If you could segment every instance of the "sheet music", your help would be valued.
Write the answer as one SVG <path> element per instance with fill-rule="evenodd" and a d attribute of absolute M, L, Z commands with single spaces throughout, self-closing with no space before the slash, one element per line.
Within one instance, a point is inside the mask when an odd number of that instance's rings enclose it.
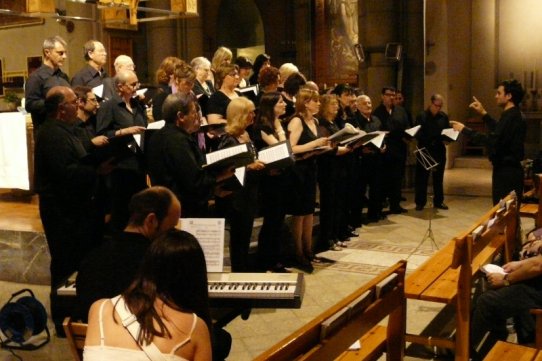
<path fill-rule="evenodd" d="M 141 134 L 133 134 L 133 138 L 134 138 L 138 146 L 141 148 Z"/>
<path fill-rule="evenodd" d="M 180 218 L 180 229 L 190 233 L 196 237 L 203 250 L 206 260 L 207 272 L 223 272 L 224 244 L 225 219 L 221 218 Z"/>
<path fill-rule="evenodd" d="M 288 148 L 288 144 L 285 142 L 275 146 L 269 147 L 258 152 L 258 159 L 266 164 L 290 157 L 290 153 Z"/>
<path fill-rule="evenodd" d="M 206 156 L 207 164 L 211 164 L 220 160 L 239 154 L 243 153 L 248 151 L 248 148 L 246 144 L 242 144 L 235 146 L 216 151 L 215 152 L 207 153 Z"/>
<path fill-rule="evenodd" d="M 417 133 L 421 127 L 421 125 L 417 125 L 417 126 L 412 127 L 405 130 L 405 132 L 411 136 L 412 137 L 414 137 Z"/>
<path fill-rule="evenodd" d="M 252 91 L 256 96 L 258 93 L 258 89 L 257 85 L 253 85 L 255 86 L 251 86 L 243 88 L 237 88 L 234 90 L 240 93 L 246 93 Z"/>
<path fill-rule="evenodd" d="M 358 133 L 358 130 L 352 125 L 350 123 L 346 123 L 344 128 L 335 133 L 327 138 L 331 141 L 335 139 L 341 138 L 349 134 L 354 135 Z"/>
<path fill-rule="evenodd" d="M 139 96 L 144 96 L 144 95 L 147 91 L 149 89 L 145 88 L 141 88 L 143 89 L 138 89 L 136 92 L 135 96 L 141 97 Z"/>
<path fill-rule="evenodd" d="M 246 171 L 246 167 L 240 167 L 235 169 L 235 173 L 234 174 L 242 186 L 244 186 L 245 176 Z"/>
<path fill-rule="evenodd" d="M 103 93 L 104 85 L 102 84 L 97 86 L 93 88 L 92 87 L 92 92 L 97 96 L 101 98 L 103 98 Z"/>
<path fill-rule="evenodd" d="M 165 120 L 159 120 L 148 124 L 147 129 L 155 130 L 163 128 L 165 124 Z"/>
<path fill-rule="evenodd" d="M 376 137 L 370 140 L 369 143 L 371 143 L 375 145 L 376 147 L 381 148 L 382 148 L 382 144 L 383 144 L 386 133 L 387 132 L 380 132 L 380 134 Z"/>
<path fill-rule="evenodd" d="M 441 134 L 455 141 L 458 137 L 459 135 L 459 131 L 457 131 L 452 128 L 447 128 L 442 130 Z"/>

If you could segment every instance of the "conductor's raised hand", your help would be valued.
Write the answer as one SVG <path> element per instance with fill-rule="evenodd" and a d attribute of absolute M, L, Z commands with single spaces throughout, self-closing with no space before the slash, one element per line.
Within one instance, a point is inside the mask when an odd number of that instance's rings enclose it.
<path fill-rule="evenodd" d="M 478 113 L 482 115 L 485 115 L 487 112 L 480 101 L 474 96 L 473 97 L 473 102 L 468 106 L 473 109 Z"/>

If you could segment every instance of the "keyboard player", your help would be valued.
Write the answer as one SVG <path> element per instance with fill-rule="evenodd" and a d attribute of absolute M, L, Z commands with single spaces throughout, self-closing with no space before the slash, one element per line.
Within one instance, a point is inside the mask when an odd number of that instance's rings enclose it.
<path fill-rule="evenodd" d="M 89 307 L 97 300 L 105 298 L 111 298 L 121 293 L 130 285 L 152 240 L 176 226 L 180 217 L 181 208 L 179 200 L 170 190 L 164 187 L 156 186 L 139 192 L 132 197 L 129 207 L 130 216 L 128 224 L 124 231 L 106 241 L 87 256 L 81 264 L 76 280 L 77 288 L 76 300 L 72 314 L 73 319 L 87 322 Z M 214 327 L 213 334 L 213 360 L 222 360 L 226 358 L 231 347 L 231 336 L 224 330 Z"/>

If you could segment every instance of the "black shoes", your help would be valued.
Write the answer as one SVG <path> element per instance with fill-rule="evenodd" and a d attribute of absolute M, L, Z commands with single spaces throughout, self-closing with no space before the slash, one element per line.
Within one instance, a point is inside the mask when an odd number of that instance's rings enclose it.
<path fill-rule="evenodd" d="M 443 210 L 448 210 L 449 208 L 446 204 L 442 203 L 434 205 L 434 209 L 435 208 Z"/>
<path fill-rule="evenodd" d="M 389 214 L 396 214 L 407 213 L 408 211 L 408 210 L 399 206 L 400 207 L 394 208 L 390 208 Z"/>

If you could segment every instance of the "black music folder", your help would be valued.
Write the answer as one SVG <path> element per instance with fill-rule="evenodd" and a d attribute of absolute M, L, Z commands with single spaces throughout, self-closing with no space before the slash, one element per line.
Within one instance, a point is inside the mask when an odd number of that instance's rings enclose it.
<path fill-rule="evenodd" d="M 127 158 L 137 155 L 141 155 L 142 151 L 137 142 L 132 135 L 126 135 L 124 136 L 115 136 L 108 139 L 109 143 L 104 146 L 96 148 L 93 152 L 84 157 L 82 161 L 85 163 L 90 164 L 98 165 L 113 158 L 113 163 L 117 163 Z"/>
<path fill-rule="evenodd" d="M 295 160 L 294 156 L 292 152 L 291 146 L 288 140 L 287 140 L 269 146 L 262 149 L 258 152 L 258 159 L 264 163 L 265 163 L 266 170 L 273 169 L 280 169 L 288 167 L 294 164 Z"/>
<path fill-rule="evenodd" d="M 230 147 L 206 154 L 206 163 L 203 167 L 207 169 L 220 171 L 224 169 L 232 167 L 237 168 L 242 167 L 254 162 L 255 159 L 253 150 L 251 144 L 247 143 L 243 143 L 235 146 Z"/>

